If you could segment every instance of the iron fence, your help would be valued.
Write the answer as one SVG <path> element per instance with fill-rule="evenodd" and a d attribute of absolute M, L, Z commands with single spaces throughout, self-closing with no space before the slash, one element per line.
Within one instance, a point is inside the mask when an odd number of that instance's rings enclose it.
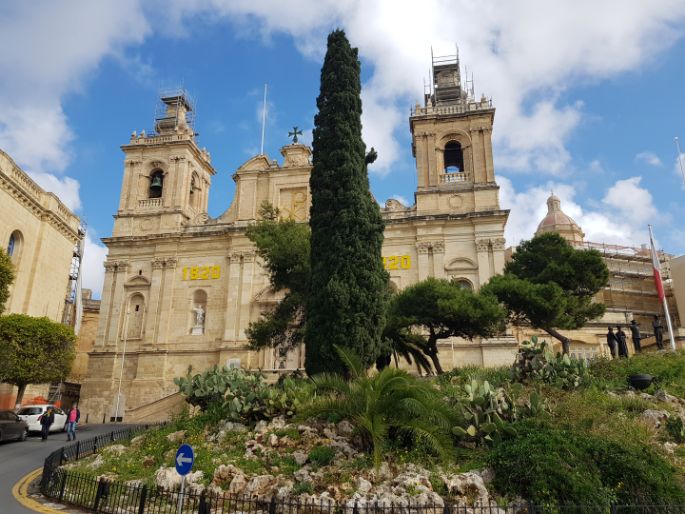
<path fill-rule="evenodd" d="M 76 442 L 52 453 L 45 460 L 40 486 L 42 494 L 61 503 L 70 504 L 98 514 L 206 514 L 648 514 L 685 514 L 685 505 L 626 505 L 560 506 L 548 507 L 524 501 L 513 502 L 505 505 L 494 502 L 467 504 L 440 500 L 428 504 L 420 499 L 397 499 L 396 503 L 385 501 L 350 500 L 338 503 L 332 498 L 307 495 L 293 496 L 243 495 L 194 489 L 191 485 L 186 491 L 170 490 L 135 481 L 125 483 L 66 470 L 60 466 L 69 461 L 76 460 L 94 453 L 100 448 L 115 441 L 126 440 L 148 429 L 151 424 L 120 429 L 91 439 Z"/>

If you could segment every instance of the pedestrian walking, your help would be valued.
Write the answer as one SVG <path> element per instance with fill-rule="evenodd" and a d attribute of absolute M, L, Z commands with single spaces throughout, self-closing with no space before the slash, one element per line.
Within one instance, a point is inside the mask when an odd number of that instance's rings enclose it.
<path fill-rule="evenodd" d="M 67 415 L 67 429 L 66 427 L 67 435 L 67 440 L 72 441 L 76 439 L 76 433 L 77 425 L 80 419 L 80 411 L 76 402 L 69 411 Z"/>
<path fill-rule="evenodd" d="M 663 328 L 660 321 L 658 316 L 654 314 L 654 319 L 652 323 L 656 343 L 658 350 L 664 350 L 663 339 Z"/>
<path fill-rule="evenodd" d="M 607 337 L 607 344 L 609 348 L 612 359 L 616 358 L 616 356 L 618 341 L 613 331 L 612 327 L 608 327 Z"/>
<path fill-rule="evenodd" d="M 627 338 L 625 332 L 623 332 L 620 326 L 617 326 L 616 336 L 618 343 L 618 351 L 619 357 L 627 358 L 629 356 L 628 351 L 627 342 Z"/>
<path fill-rule="evenodd" d="M 51 425 L 54 423 L 54 411 L 52 407 L 48 407 L 45 413 L 40 417 L 41 431 L 41 438 L 44 443 L 48 438 L 49 433 Z"/>
<path fill-rule="evenodd" d="M 641 335 L 638 324 L 634 318 L 629 326 L 634 347 L 635 353 L 641 353 Z"/>

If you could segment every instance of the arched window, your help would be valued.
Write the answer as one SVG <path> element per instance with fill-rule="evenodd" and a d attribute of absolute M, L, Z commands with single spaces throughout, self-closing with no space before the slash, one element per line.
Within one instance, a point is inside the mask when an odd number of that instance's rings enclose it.
<path fill-rule="evenodd" d="M 163 190 L 164 174 L 162 170 L 156 170 L 150 175 L 149 198 L 161 198 L 162 196 Z"/>
<path fill-rule="evenodd" d="M 462 148 L 460 143 L 456 141 L 450 141 L 445 145 L 444 152 L 444 173 L 455 173 L 464 171 L 464 161 Z"/>
<path fill-rule="evenodd" d="M 23 241 L 23 237 L 20 231 L 16 230 L 12 232 L 9 238 L 7 248 L 7 255 L 11 258 L 13 262 L 16 262 L 19 258 Z"/>
<path fill-rule="evenodd" d="M 459 279 L 454 279 L 454 284 L 458 286 L 458 287 L 462 289 L 473 290 L 473 284 L 468 280 L 464 278 L 457 278 Z"/>

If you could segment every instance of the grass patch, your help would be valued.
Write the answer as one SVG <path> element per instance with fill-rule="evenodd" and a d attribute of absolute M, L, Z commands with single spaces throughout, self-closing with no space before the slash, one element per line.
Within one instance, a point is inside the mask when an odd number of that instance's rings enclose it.
<path fill-rule="evenodd" d="M 670 393 L 680 397 L 685 397 L 685 350 L 676 352 L 652 352 L 636 355 L 628 359 L 620 359 L 614 360 L 600 359 L 593 362 L 590 367 L 594 383 L 600 387 L 612 390 L 619 390 L 628 388 L 627 379 L 629 375 L 646 373 L 657 377 L 656 384 L 652 385 L 646 392 L 652 392 L 659 388 L 665 389 Z"/>

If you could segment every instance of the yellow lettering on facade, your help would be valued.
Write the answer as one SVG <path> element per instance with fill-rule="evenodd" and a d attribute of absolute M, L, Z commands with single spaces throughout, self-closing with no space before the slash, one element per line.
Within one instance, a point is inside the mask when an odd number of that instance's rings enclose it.
<path fill-rule="evenodd" d="M 382 257 L 383 266 L 387 270 L 411 269 L 411 257 L 408 255 L 394 256 Z"/>
<path fill-rule="evenodd" d="M 221 267 L 218 265 L 213 265 L 211 266 L 186 266 L 182 268 L 182 280 L 213 280 L 221 278 Z"/>

